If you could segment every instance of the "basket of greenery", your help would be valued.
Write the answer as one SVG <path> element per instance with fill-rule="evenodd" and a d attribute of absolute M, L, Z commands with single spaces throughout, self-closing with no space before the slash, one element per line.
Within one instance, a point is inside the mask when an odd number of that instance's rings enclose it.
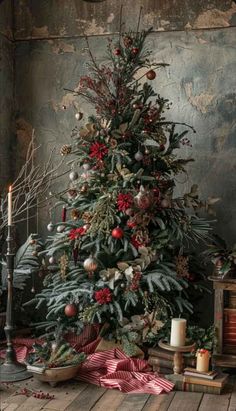
<path fill-rule="evenodd" d="M 33 351 L 28 356 L 26 361 L 28 369 L 38 380 L 48 382 L 51 386 L 55 386 L 59 382 L 68 380 L 74 378 L 77 374 L 82 363 L 86 357 L 84 353 L 79 353 L 67 342 L 63 340 L 58 341 L 47 341 L 41 344 L 36 342 L 33 346 Z"/>

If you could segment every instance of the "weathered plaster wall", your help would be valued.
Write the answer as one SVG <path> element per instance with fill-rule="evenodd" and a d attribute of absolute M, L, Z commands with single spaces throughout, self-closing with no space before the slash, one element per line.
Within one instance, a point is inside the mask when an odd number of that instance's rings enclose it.
<path fill-rule="evenodd" d="M 165 31 L 206 28 L 227 27 L 233 25 L 234 14 L 236 11 L 236 4 L 230 0 L 128 0 L 106 0 L 100 3 L 91 3 L 81 0 L 30 0 L 16 0 L 15 3 L 16 12 L 15 17 L 15 35 L 16 39 L 35 38 L 62 37 L 80 36 L 85 34 L 90 35 L 95 35 L 118 32 L 119 28 L 119 14 L 121 5 L 123 5 L 124 26 L 129 29 L 137 26 L 137 22 L 140 9 L 142 6 L 142 16 L 140 28 L 148 28 L 152 26 L 155 31 Z"/>
<path fill-rule="evenodd" d="M 202 196 L 219 196 L 223 200 L 217 205 L 218 231 L 231 241 L 235 240 L 236 222 L 235 212 L 236 196 L 235 178 L 236 160 L 235 120 L 235 104 L 234 75 L 236 67 L 235 56 L 235 42 L 236 28 L 200 31 L 154 33 L 149 38 L 148 45 L 153 51 L 153 59 L 170 63 L 170 67 L 159 72 L 154 85 L 163 96 L 169 98 L 173 103 L 170 115 L 175 120 L 189 123 L 196 128 L 198 134 L 192 134 L 193 149 L 185 148 L 185 156 L 193 156 L 196 160 L 189 168 L 189 179 L 183 183 L 185 189 L 190 188 L 192 182 L 198 182 Z M 70 141 L 70 132 L 76 121 L 74 117 L 76 110 L 74 106 L 78 104 L 85 113 L 89 113 L 89 109 L 84 102 L 65 92 L 63 88 L 74 88 L 77 84 L 80 76 L 86 72 L 87 55 L 83 50 L 85 44 L 82 38 L 72 39 L 20 42 L 17 46 L 16 56 L 17 66 L 16 77 L 19 124 L 31 124 L 36 130 L 36 134 L 43 147 L 45 154 L 53 144 L 59 145 Z M 95 36 L 89 40 L 97 60 L 102 61 L 106 45 L 106 37 Z M 62 109 L 65 104 L 68 110 Z M 45 224 L 49 217 L 45 216 Z"/>
<path fill-rule="evenodd" d="M 10 181 L 11 175 L 11 147 L 13 123 L 13 111 L 14 107 L 13 100 L 13 49 L 11 23 L 12 19 L 11 8 L 11 2 L 5 1 L 0 4 L 0 195 L 4 186 Z"/>

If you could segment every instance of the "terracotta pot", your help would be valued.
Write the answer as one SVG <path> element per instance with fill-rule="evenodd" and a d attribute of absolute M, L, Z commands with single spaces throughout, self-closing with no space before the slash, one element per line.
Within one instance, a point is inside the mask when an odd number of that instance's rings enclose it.
<path fill-rule="evenodd" d="M 66 381 L 75 377 L 76 376 L 81 365 L 82 364 L 79 364 L 75 365 L 71 365 L 63 367 L 50 368 L 46 368 L 41 374 L 42 369 L 38 366 L 38 372 L 36 366 L 31 367 L 30 365 L 27 365 L 27 369 L 32 373 L 34 377 L 40 381 L 47 382 L 52 386 L 55 387 L 58 382 Z"/>

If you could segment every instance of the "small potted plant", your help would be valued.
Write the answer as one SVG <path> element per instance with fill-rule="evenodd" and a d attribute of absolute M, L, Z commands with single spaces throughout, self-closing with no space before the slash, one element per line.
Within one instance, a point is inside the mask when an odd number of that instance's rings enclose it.
<path fill-rule="evenodd" d="M 28 356 L 26 361 L 28 370 L 39 380 L 47 382 L 52 386 L 56 386 L 58 382 L 74 378 L 77 374 L 81 364 L 85 359 L 86 357 L 84 353 L 79 353 L 67 342 L 59 334 L 54 341 L 47 340 L 42 343 L 35 343 L 33 346 L 33 351 Z"/>
<path fill-rule="evenodd" d="M 236 244 L 229 248 L 224 240 L 217 236 L 212 244 L 210 244 L 208 248 L 204 253 L 205 257 L 211 261 L 214 265 L 213 277 L 217 277 L 220 279 L 227 277 L 234 277 L 236 273 Z"/>

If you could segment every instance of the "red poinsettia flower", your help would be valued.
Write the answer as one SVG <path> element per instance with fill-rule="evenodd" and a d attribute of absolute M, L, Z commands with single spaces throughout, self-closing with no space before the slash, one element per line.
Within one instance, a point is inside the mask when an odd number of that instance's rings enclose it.
<path fill-rule="evenodd" d="M 131 194 L 124 194 L 120 193 L 119 195 L 118 193 L 117 200 L 118 210 L 121 211 L 125 211 L 131 207 L 133 203 L 133 198 Z"/>
<path fill-rule="evenodd" d="M 75 240 L 79 238 L 81 236 L 85 234 L 86 230 L 86 228 L 82 227 L 81 227 L 74 229 L 70 230 L 69 235 L 70 240 Z"/>
<path fill-rule="evenodd" d="M 104 156 L 108 153 L 108 148 L 105 144 L 97 142 L 91 144 L 90 149 L 90 154 L 89 154 L 91 158 L 96 158 L 98 160 L 102 160 Z"/>
<path fill-rule="evenodd" d="M 95 300 L 101 305 L 104 304 L 108 303 L 112 301 L 112 294 L 109 288 L 106 287 L 100 290 L 95 292 L 94 295 Z"/>

